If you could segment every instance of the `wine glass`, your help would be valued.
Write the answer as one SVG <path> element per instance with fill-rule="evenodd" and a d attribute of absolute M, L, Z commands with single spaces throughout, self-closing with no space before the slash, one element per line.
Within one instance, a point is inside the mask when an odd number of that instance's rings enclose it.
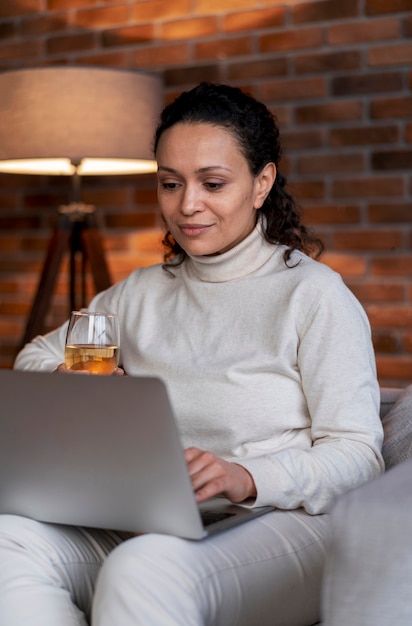
<path fill-rule="evenodd" d="M 118 366 L 119 360 L 119 324 L 117 314 L 82 311 L 72 311 L 70 318 L 66 337 L 65 350 L 65 364 L 68 369 L 78 371 L 87 371 L 92 374 L 105 375 L 112 374 Z"/>

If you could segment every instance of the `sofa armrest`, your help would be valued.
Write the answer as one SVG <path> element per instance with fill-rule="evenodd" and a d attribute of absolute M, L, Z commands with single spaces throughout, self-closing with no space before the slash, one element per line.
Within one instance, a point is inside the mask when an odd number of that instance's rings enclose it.
<path fill-rule="evenodd" d="M 381 387 L 380 390 L 381 395 L 380 410 L 380 417 L 383 418 L 388 412 L 395 402 L 402 391 L 402 388 L 394 387 L 395 388 L 385 387 Z"/>

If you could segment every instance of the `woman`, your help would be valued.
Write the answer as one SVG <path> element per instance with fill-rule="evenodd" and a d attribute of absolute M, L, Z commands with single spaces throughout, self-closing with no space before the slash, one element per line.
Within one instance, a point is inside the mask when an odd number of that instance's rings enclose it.
<path fill-rule="evenodd" d="M 91 310 L 117 312 L 120 318 L 122 365 L 128 375 L 153 374 L 166 379 L 185 448 L 185 457 L 198 502 L 217 494 L 253 506 L 272 504 L 277 509 L 252 522 L 199 543 L 155 534 L 125 539 L 117 533 L 55 526 L 4 516 L 0 524 L 0 620 L 3 626 L 73 626 L 88 623 L 93 599 L 92 625 L 188 625 L 313 624 L 319 617 L 320 585 L 329 507 L 338 495 L 378 474 L 383 466 L 381 455 L 382 431 L 378 413 L 379 395 L 369 326 L 362 308 L 335 272 L 309 257 L 321 253 L 321 244 L 305 228 L 279 169 L 280 149 L 277 125 L 266 107 L 241 91 L 225 85 L 202 84 L 179 97 L 164 110 L 155 137 L 159 204 L 167 229 L 165 243 L 168 249 L 164 265 L 135 270 L 128 278 L 92 299 Z M 62 370 L 66 325 L 26 346 L 17 358 L 16 369 Z M 38 614 L 27 604 L 32 595 Z"/>

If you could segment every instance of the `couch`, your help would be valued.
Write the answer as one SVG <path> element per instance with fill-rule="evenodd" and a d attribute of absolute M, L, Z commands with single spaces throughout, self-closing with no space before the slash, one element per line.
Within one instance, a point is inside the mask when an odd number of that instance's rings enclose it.
<path fill-rule="evenodd" d="M 412 385 L 404 389 L 381 389 L 381 415 L 384 431 L 383 455 L 386 467 L 383 475 L 351 491 L 338 499 L 331 513 L 331 533 L 327 550 L 322 596 L 322 625 L 327 626 L 349 625 L 357 626 L 411 626 L 412 622 L 412 395 Z"/>
<path fill-rule="evenodd" d="M 385 387 L 381 387 L 381 394 L 380 413 L 381 419 L 385 416 L 393 406 L 403 390 L 397 387 L 393 388 Z"/>

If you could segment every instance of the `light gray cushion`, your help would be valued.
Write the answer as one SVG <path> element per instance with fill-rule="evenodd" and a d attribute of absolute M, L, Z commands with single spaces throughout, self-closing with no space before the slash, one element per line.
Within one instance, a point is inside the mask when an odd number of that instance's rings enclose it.
<path fill-rule="evenodd" d="M 384 430 L 384 440 L 382 452 L 385 463 L 387 469 L 411 457 L 412 457 L 412 385 L 408 385 L 400 394 L 394 405 L 383 418 L 382 422 Z"/>

